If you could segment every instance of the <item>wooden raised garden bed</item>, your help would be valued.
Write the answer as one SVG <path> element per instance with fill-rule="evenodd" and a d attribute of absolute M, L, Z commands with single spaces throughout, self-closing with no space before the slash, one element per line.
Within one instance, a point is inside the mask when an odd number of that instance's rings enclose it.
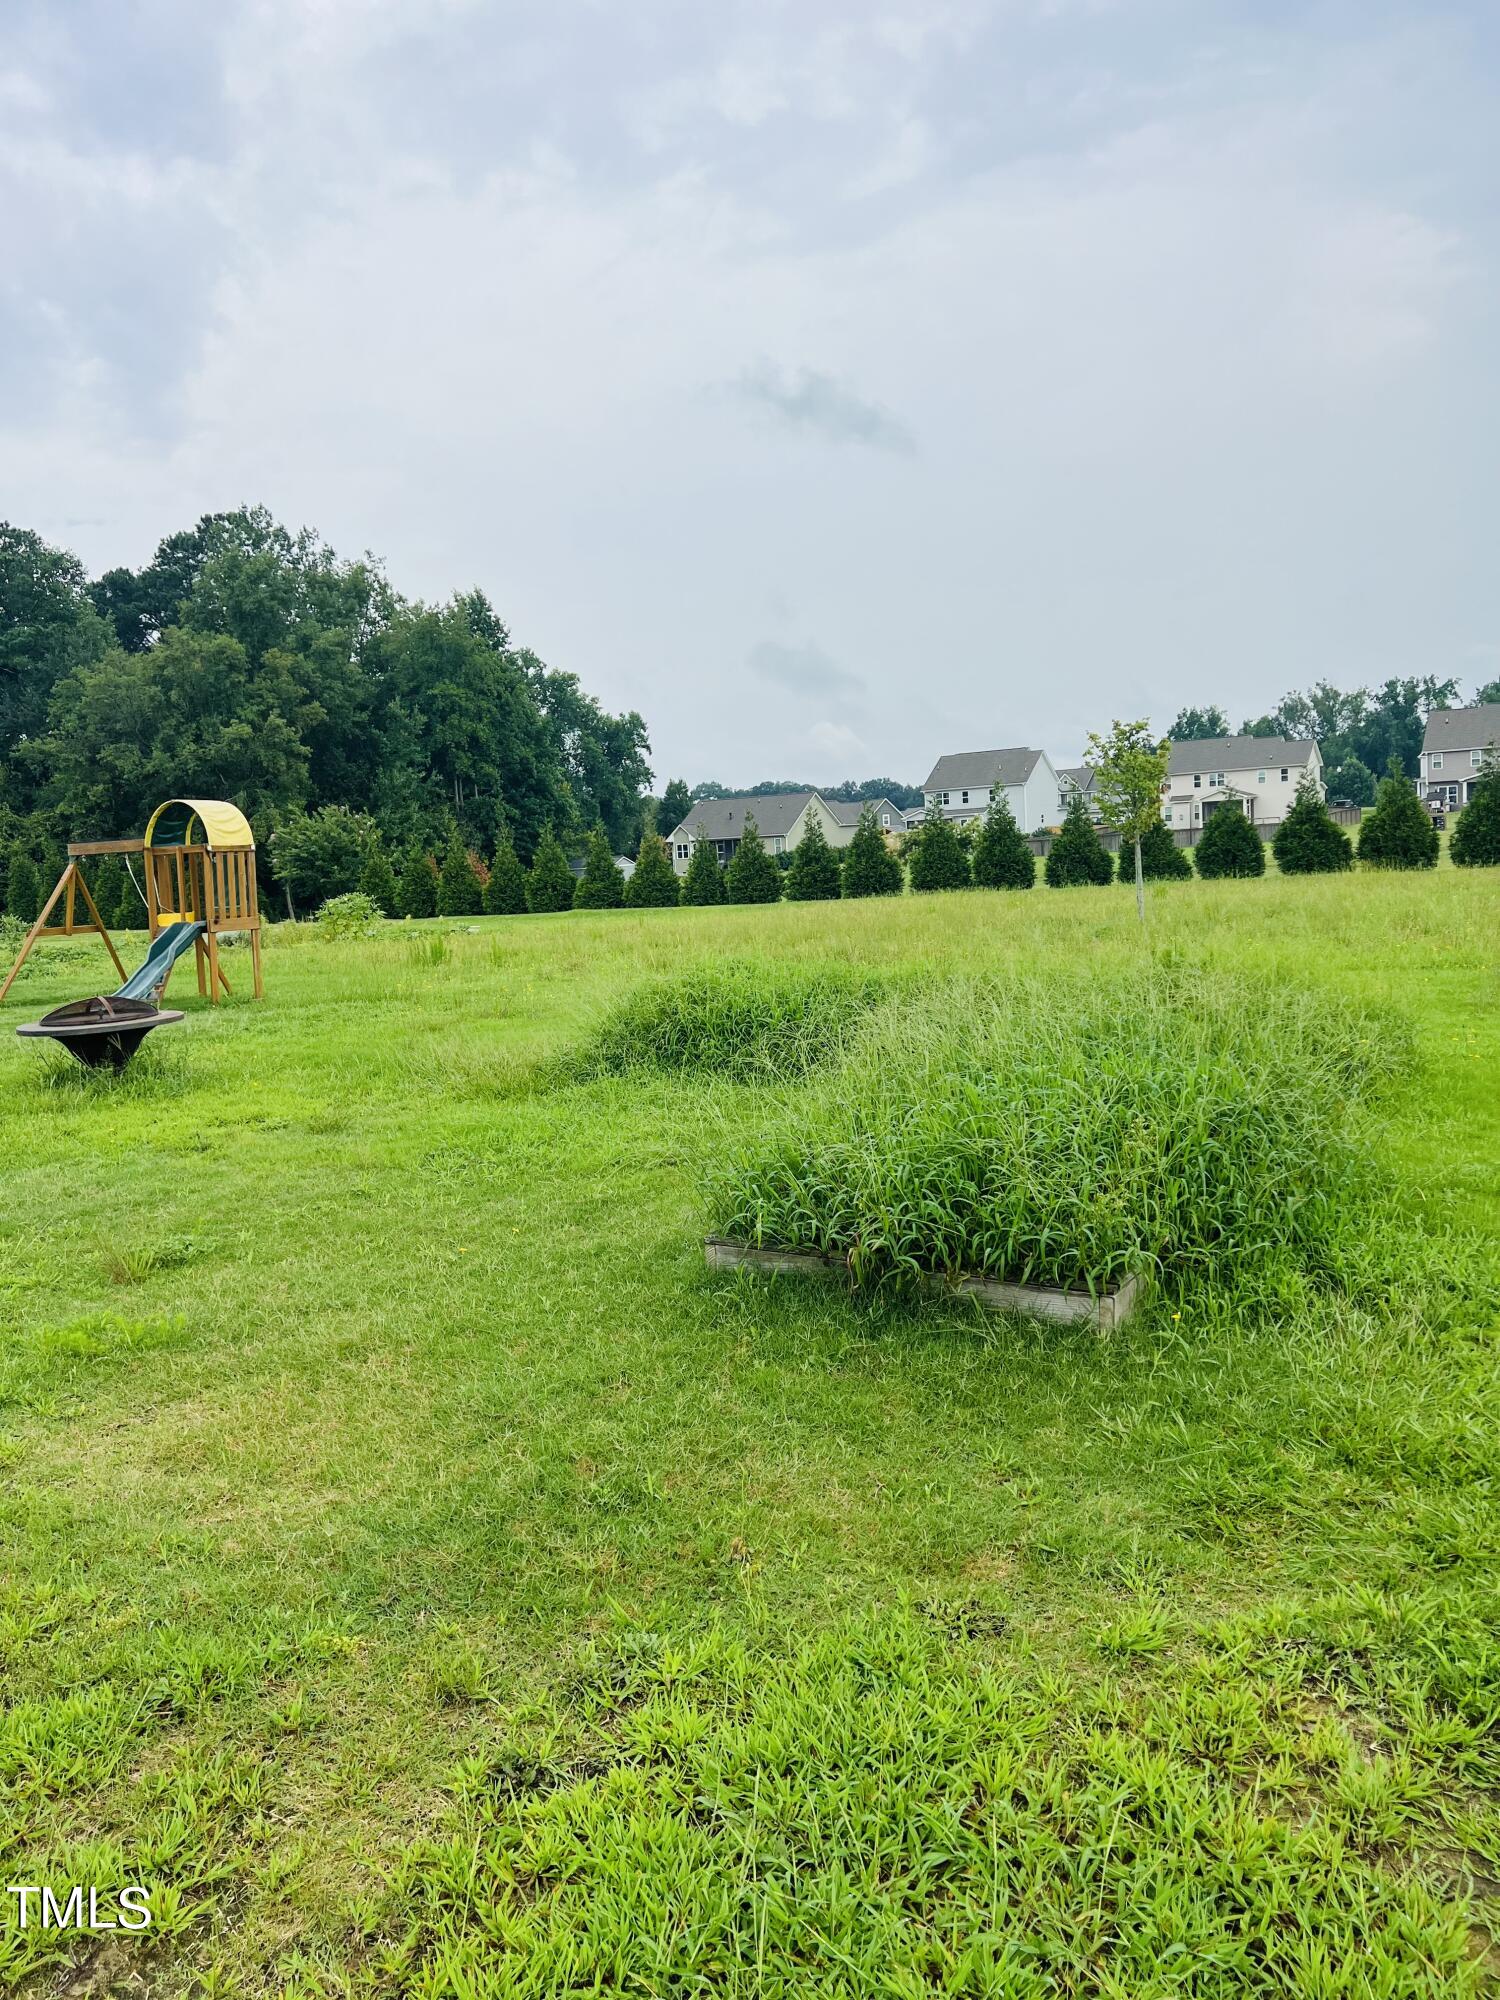
<path fill-rule="evenodd" d="M 934 1274 L 921 1279 L 923 1288 L 938 1294 L 970 1296 L 993 1308 L 1072 1323 L 1091 1322 L 1105 1332 L 1121 1325 L 1133 1312 L 1140 1293 L 1139 1279 L 1130 1276 L 1118 1288 L 1094 1295 L 1087 1292 L 1014 1284 L 966 1273 L 954 1279 Z M 756 1247 L 710 1236 L 705 1241 L 706 1262 L 713 1269 L 750 1268 L 772 1275 L 791 1274 L 825 1277 L 845 1276 L 848 1269 L 841 1258 L 817 1252 Z"/>

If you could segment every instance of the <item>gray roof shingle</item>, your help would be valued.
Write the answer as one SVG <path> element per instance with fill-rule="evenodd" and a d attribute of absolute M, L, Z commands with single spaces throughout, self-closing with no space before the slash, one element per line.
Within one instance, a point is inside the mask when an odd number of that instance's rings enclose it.
<path fill-rule="evenodd" d="M 1174 777 L 1199 773 L 1306 764 L 1315 745 L 1312 741 L 1241 735 L 1219 739 L 1197 739 L 1171 743 L 1169 775 Z"/>
<path fill-rule="evenodd" d="M 762 838 L 784 837 L 813 794 L 809 791 L 784 794 L 750 795 L 696 801 L 673 835 L 696 836 L 701 828 L 703 837 L 712 840 L 741 839 L 747 816 L 753 816 Z"/>
<path fill-rule="evenodd" d="M 1070 782 L 1080 791 L 1086 795 L 1091 791 L 1095 775 L 1094 768 L 1084 764 L 1076 766 L 1062 766 L 1057 768 L 1059 778 Z"/>
<path fill-rule="evenodd" d="M 1487 703 L 1464 708 L 1434 710 L 1428 715 L 1422 748 L 1424 752 L 1452 750 L 1479 750 L 1500 745 L 1500 703 Z"/>
<path fill-rule="evenodd" d="M 1042 754 L 1031 748 L 1017 747 L 1004 749 L 950 754 L 939 758 L 924 783 L 924 792 L 972 788 L 990 789 L 1024 785 Z"/>
<path fill-rule="evenodd" d="M 874 809 L 878 819 L 882 812 L 890 814 L 893 822 L 904 817 L 901 810 L 887 798 L 857 801 L 833 800 L 818 794 L 839 825 L 855 826 L 865 806 L 870 804 Z"/>

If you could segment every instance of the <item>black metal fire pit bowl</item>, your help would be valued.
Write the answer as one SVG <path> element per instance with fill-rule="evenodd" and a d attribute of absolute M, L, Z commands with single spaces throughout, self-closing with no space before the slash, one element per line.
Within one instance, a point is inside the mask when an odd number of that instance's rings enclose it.
<path fill-rule="evenodd" d="M 148 1033 L 157 1027 L 183 1020 L 182 1011 L 162 1009 L 149 1002 L 106 996 L 97 996 L 75 1001 L 54 1010 L 37 1022 L 16 1027 L 20 1037 L 43 1037 L 57 1041 L 88 1068 L 107 1066 L 122 1070 Z"/>

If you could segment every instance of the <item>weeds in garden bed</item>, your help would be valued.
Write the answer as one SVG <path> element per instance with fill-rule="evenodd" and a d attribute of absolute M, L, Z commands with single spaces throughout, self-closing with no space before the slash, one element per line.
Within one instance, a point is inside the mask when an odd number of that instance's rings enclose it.
<path fill-rule="evenodd" d="M 857 1282 L 966 1270 L 1017 1283 L 1101 1290 L 1133 1274 L 1234 1286 L 1272 1285 L 1288 1273 L 1330 1274 L 1355 1242 L 1375 1177 L 1370 1155 L 1352 1131 L 1352 1110 L 1371 1085 L 1401 1062 L 1402 1039 L 1391 1027 L 1327 1001 L 1156 972 L 1108 981 L 958 982 L 917 994 L 873 1019 L 835 1075 L 783 1101 L 769 1137 L 740 1143 L 713 1188 L 713 1227 L 731 1239 L 842 1256 Z"/>

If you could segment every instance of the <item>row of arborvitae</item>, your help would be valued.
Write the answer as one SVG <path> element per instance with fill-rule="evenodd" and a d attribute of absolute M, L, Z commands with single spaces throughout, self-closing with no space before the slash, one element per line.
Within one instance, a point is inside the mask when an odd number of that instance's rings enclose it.
<path fill-rule="evenodd" d="M 784 894 L 791 901 L 814 901 L 901 894 L 903 883 L 902 865 L 887 846 L 871 808 L 864 809 L 842 857 L 830 847 L 820 824 L 814 818 L 792 855 L 790 867 L 784 871 L 766 851 L 753 816 L 748 816 L 737 849 L 726 867 L 721 868 L 714 847 L 704 839 L 695 842 L 681 886 L 680 902 L 688 906 L 772 903 Z"/>

